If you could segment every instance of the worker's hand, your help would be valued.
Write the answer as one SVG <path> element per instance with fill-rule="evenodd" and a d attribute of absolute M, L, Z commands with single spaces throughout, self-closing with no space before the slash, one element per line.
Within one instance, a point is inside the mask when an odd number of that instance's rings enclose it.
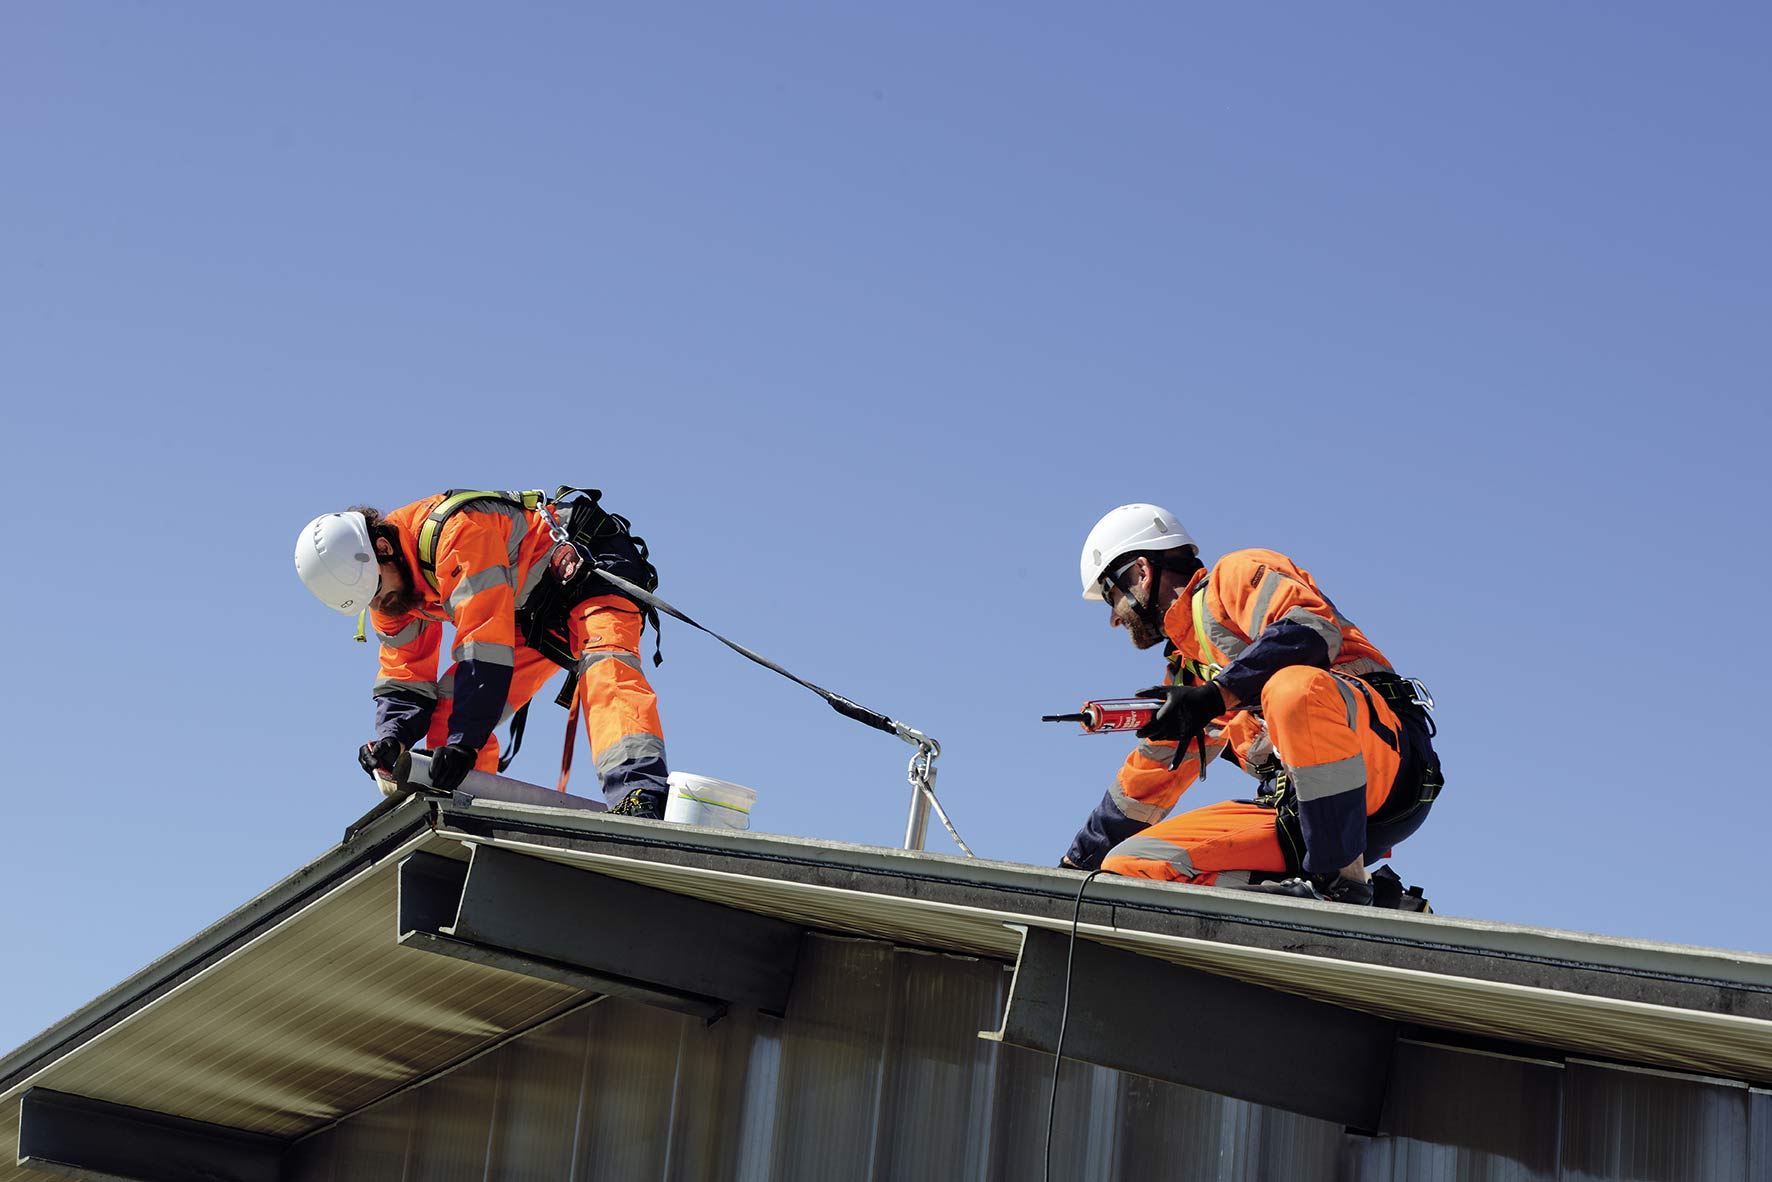
<path fill-rule="evenodd" d="M 1197 686 L 1169 685 L 1140 690 L 1137 697 L 1163 700 L 1164 704 L 1147 724 L 1135 732 L 1140 739 L 1181 743 L 1203 731 L 1207 724 L 1226 711 L 1224 699 L 1216 684 L 1210 682 Z"/>
<path fill-rule="evenodd" d="M 478 753 L 464 745 L 452 744 L 437 748 L 430 753 L 430 782 L 433 789 L 444 792 L 451 792 L 460 785 L 468 772 L 473 769 Z"/>
<path fill-rule="evenodd" d="M 373 777 L 377 770 L 393 772 L 405 747 L 397 740 L 388 736 L 364 744 L 358 751 L 359 764 L 365 772 Z"/>
<path fill-rule="evenodd" d="M 1080 869 L 1077 863 L 1072 860 L 1067 854 L 1061 857 L 1059 868 L 1065 868 Z"/>

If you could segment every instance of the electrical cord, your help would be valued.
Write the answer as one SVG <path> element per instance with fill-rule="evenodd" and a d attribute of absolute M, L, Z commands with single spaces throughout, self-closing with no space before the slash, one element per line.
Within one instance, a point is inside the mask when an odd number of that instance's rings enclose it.
<path fill-rule="evenodd" d="M 1046 1182 L 1050 1182 L 1051 1172 L 1052 1145 L 1059 1080 L 1066 1027 L 1068 1023 L 1074 956 L 1080 922 L 1080 915 L 1084 892 L 1089 883 L 1104 871 L 1097 869 L 1088 872 L 1078 887 L 1067 953 L 1066 967 L 1060 1019 L 1054 1053 L 1054 1060 L 1046 1125 L 1043 1176 Z"/>

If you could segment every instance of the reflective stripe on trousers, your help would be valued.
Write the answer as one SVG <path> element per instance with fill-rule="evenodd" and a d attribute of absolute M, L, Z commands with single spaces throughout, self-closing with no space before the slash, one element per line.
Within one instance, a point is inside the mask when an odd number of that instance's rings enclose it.
<path fill-rule="evenodd" d="M 1275 751 L 1288 770 L 1298 800 L 1299 820 L 1304 839 L 1304 868 L 1313 873 L 1333 873 L 1360 857 L 1366 850 L 1366 818 L 1384 805 L 1401 764 L 1400 723 L 1386 702 L 1358 680 L 1310 666 L 1290 666 L 1273 675 L 1261 693 L 1262 710 Z"/>
<path fill-rule="evenodd" d="M 645 675 L 638 650 L 644 620 L 624 596 L 599 596 L 576 605 L 570 614 L 571 644 L 580 661 L 579 708 L 607 802 L 613 805 L 635 787 L 666 792 L 667 765 L 656 695 Z M 506 716 L 531 699 L 561 669 L 527 644 L 515 649 L 513 676 L 505 711 Z M 433 747 L 446 741 L 450 701 L 447 694 L 434 716 L 427 741 Z M 496 773 L 499 743 L 496 733 L 480 752 L 476 769 Z M 443 681 L 448 688 L 453 680 L 446 675 Z"/>
<path fill-rule="evenodd" d="M 1294 666 L 1279 671 L 1263 690 L 1262 704 L 1270 738 L 1297 785 L 1300 819 L 1306 842 L 1305 868 L 1315 873 L 1333 873 L 1366 852 L 1366 817 L 1383 806 L 1400 767 L 1398 721 L 1386 702 L 1358 681 L 1312 667 Z M 1209 884 L 1227 869 L 1283 872 L 1288 868 L 1277 831 L 1275 810 L 1232 800 L 1170 817 L 1115 846 L 1102 861 L 1103 869 L 1123 875 Z"/>
<path fill-rule="evenodd" d="M 1275 811 L 1246 802 L 1221 802 L 1174 816 L 1116 845 L 1103 859 L 1102 868 L 1110 873 L 1172 881 L 1188 881 L 1206 885 L 1214 884 L 1221 872 L 1236 870 L 1285 871 L 1286 863 L 1275 829 Z"/>

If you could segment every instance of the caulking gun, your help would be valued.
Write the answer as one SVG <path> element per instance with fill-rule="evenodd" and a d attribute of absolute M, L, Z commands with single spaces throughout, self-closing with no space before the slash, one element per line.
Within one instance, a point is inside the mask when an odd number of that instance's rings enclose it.
<path fill-rule="evenodd" d="M 1145 698 L 1094 700 L 1085 702 L 1078 713 L 1041 716 L 1044 722 L 1079 722 L 1086 734 L 1114 733 L 1139 729 L 1150 722 L 1163 705 L 1164 701 Z M 1203 731 L 1184 738 L 1177 746 L 1170 764 L 1171 771 L 1177 769 L 1190 746 L 1196 746 L 1200 757 L 1200 779 L 1204 779 L 1208 760 L 1206 735 Z"/>
<path fill-rule="evenodd" d="M 1160 700 L 1144 698 L 1095 700 L 1085 702 L 1078 713 L 1041 716 L 1043 722 L 1078 722 L 1086 734 L 1098 734 L 1135 730 L 1148 724 L 1164 703 Z"/>

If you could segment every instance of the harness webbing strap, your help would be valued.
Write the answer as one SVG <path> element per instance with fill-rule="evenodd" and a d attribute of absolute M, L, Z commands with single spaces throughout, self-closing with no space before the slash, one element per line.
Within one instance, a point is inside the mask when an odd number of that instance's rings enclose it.
<path fill-rule="evenodd" d="M 1383 723 L 1377 714 L 1371 691 L 1366 681 L 1358 678 L 1349 678 L 1364 700 L 1367 707 L 1368 725 L 1375 735 L 1395 752 L 1401 754 L 1402 750 L 1398 734 Z"/>
<path fill-rule="evenodd" d="M 568 711 L 568 717 L 565 730 L 560 772 L 556 788 L 560 792 L 565 792 L 568 784 L 574 753 L 579 711 L 579 698 L 582 692 L 582 680 L 576 676 L 570 678 L 572 693 L 566 704 Z"/>
<path fill-rule="evenodd" d="M 1211 676 L 1215 676 L 1222 668 L 1213 658 L 1213 652 L 1208 637 L 1206 621 L 1206 598 L 1208 583 L 1203 581 L 1192 598 L 1191 606 L 1195 638 L 1205 659 L 1202 664 L 1209 671 L 1203 679 L 1209 680 Z"/>
<path fill-rule="evenodd" d="M 420 528 L 417 541 L 417 552 L 421 574 L 434 592 L 440 590 L 435 568 L 437 543 L 443 526 L 452 515 L 473 501 L 487 499 L 499 500 L 526 510 L 534 510 L 542 504 L 545 498 L 541 490 L 506 491 L 490 490 L 451 490 L 426 518 Z"/>

